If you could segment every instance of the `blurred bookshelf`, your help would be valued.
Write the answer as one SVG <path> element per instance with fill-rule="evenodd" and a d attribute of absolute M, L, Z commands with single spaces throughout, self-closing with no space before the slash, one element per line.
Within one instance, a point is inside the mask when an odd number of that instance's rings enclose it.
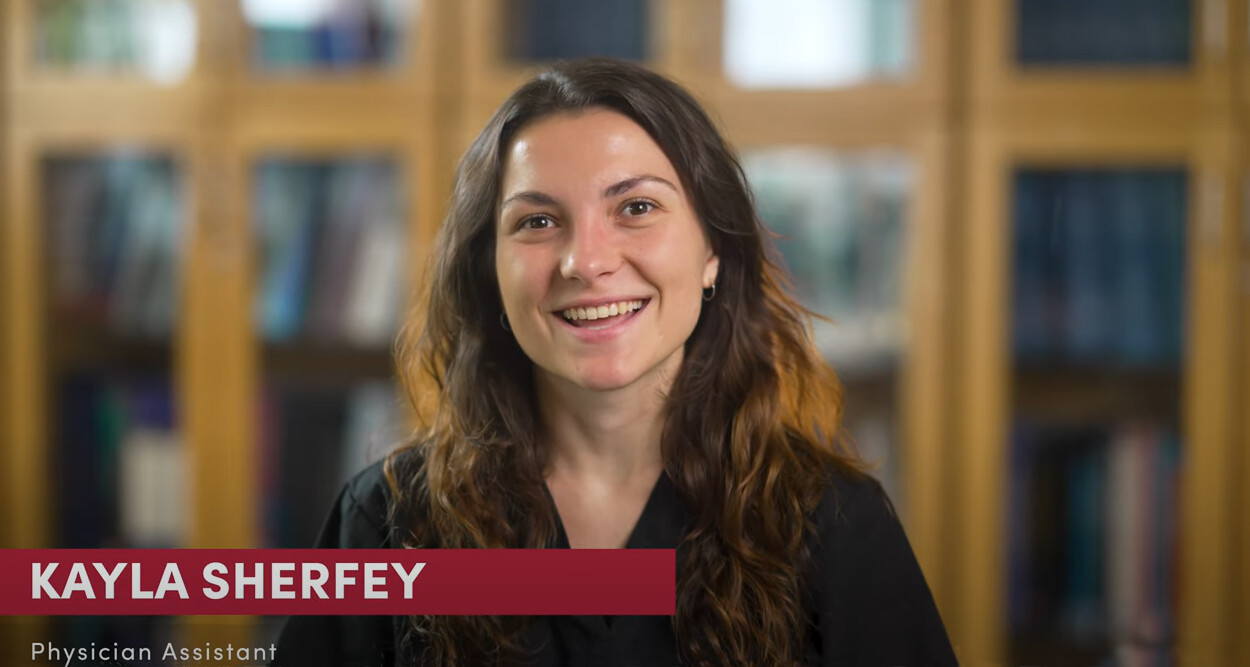
<path fill-rule="evenodd" d="M 1229 7 L 1237 2 L 1182 0 L 1047 2 L 1043 0 L 974 0 L 971 5 L 971 48 L 979 55 L 970 60 L 971 99 L 993 103 L 1010 117 L 1032 122 L 1036 120 L 1101 116 L 1108 119 L 1148 104 L 1157 114 L 1170 113 L 1175 120 L 1211 104 L 1226 105 L 1232 97 L 1230 48 L 1243 36 L 1233 34 Z"/>
<path fill-rule="evenodd" d="M 139 2 L 135 0 L 106 0 L 102 2 L 87 0 L 42 0 L 27 6 L 33 13 L 29 56 L 37 70 L 78 77 L 143 78 L 158 84 L 171 84 L 186 78 L 196 65 L 199 15 L 193 0 L 166 0 L 159 2 Z"/>
<path fill-rule="evenodd" d="M 500 103 L 517 87 L 548 64 L 556 60 L 590 56 L 606 56 L 622 58 L 645 64 L 660 71 L 667 71 L 671 50 L 661 37 L 683 28 L 672 23 L 673 14 L 680 4 L 660 0 L 600 0 L 596 2 L 578 2 L 574 0 L 465 0 L 459 3 L 454 57 L 458 81 L 452 84 L 460 100 L 458 123 L 453 126 L 457 154 L 466 149 Z"/>
<path fill-rule="evenodd" d="M 40 166 L 42 220 L 48 288 L 48 378 L 54 383 L 50 424 L 56 462 L 47 481 L 60 505 L 53 545 L 69 548 L 156 546 L 174 547 L 184 545 L 186 475 L 176 407 L 171 337 L 177 317 L 180 277 L 177 256 L 186 219 L 181 172 L 168 154 L 140 155 L 117 151 L 110 154 L 49 155 Z"/>
<path fill-rule="evenodd" d="M 1228 586 L 1246 576 L 1250 553 L 1227 537 L 1245 522 L 1247 507 L 1233 494 L 1245 476 L 1235 471 L 1237 436 L 1229 427 L 1247 395 L 1231 381 L 1228 364 L 1239 358 L 1237 324 L 1226 306 L 1235 286 L 1233 238 L 1244 121 L 1236 119 L 1235 53 L 1245 54 L 1245 3 L 1105 0 L 1083 3 L 985 0 L 973 3 L 968 44 L 965 330 L 961 362 L 967 374 L 956 454 L 969 462 L 957 508 L 966 555 L 960 562 L 961 611 L 947 617 L 967 657 L 1014 664 L 1232 664 L 1247 611 Z"/>
<path fill-rule="evenodd" d="M 405 50 L 411 42 L 407 26 L 416 3 L 399 3 L 382 1 L 322 3 L 278 3 L 244 0 L 241 5 L 248 27 L 249 63 L 254 70 L 270 73 L 316 70 L 325 71 L 353 71 L 390 68 L 403 60 Z"/>
<path fill-rule="evenodd" d="M 1012 353 L 1015 371 L 1008 499 L 1009 619 L 1013 663 L 1074 663 L 1111 656 L 1125 663 L 1164 663 L 1176 652 L 1176 579 L 1179 476 L 1185 449 L 1179 433 L 1185 323 L 1185 229 L 1188 178 L 1184 169 L 1022 169 L 1015 174 L 1013 192 Z"/>
<path fill-rule="evenodd" d="M 837 370 L 846 387 L 845 424 L 861 453 L 871 462 L 899 511 L 906 515 L 896 443 L 897 379 L 906 351 L 907 317 L 904 306 L 907 277 L 903 260 L 909 253 L 908 215 L 915 171 L 905 157 L 884 152 L 854 152 L 806 146 L 757 148 L 746 151 L 741 157 L 763 222 L 773 232 L 794 293 L 804 305 L 823 319 L 814 322 L 814 341 L 825 359 Z"/>
<path fill-rule="evenodd" d="M 1049 2 L 1042 0 L 1021 0 L 1016 3 L 1014 60 L 1022 67 L 1123 68 L 1141 67 L 1182 68 L 1191 62 L 1194 19 L 1189 0 L 1102 0 L 1093 3 Z"/>
<path fill-rule="evenodd" d="M 815 324 L 816 342 L 846 383 L 846 427 L 893 497 L 964 664 L 1236 664 L 1250 660 L 1250 638 L 1234 630 L 1250 620 L 1250 495 L 1250 335 L 1250 156 L 1244 138 L 1250 115 L 1250 9 L 1247 0 L 783 0 L 316 0 L 12 0 L 0 6 L 0 216 L 0 416 L 3 547 L 94 545 L 224 547 L 308 545 L 340 482 L 401 439 L 406 425 L 389 343 L 441 216 L 457 158 L 508 92 L 552 59 L 604 54 L 638 60 L 686 84 L 741 151 L 745 172 L 802 303 L 833 322 Z M 273 623 L 133 620 L 63 624 L 61 635 L 100 641 L 188 632 L 198 640 L 247 640 Z"/>
<path fill-rule="evenodd" d="M 315 543 L 325 512 L 350 474 L 381 458 L 402 437 L 390 345 L 405 307 L 406 253 L 403 196 L 395 162 L 383 156 L 349 155 L 333 157 L 267 157 L 254 164 L 252 219 L 260 257 L 254 304 L 255 328 L 264 344 L 261 360 L 265 378 L 260 407 L 261 501 L 266 510 L 262 543 L 271 547 L 295 548 Z"/>

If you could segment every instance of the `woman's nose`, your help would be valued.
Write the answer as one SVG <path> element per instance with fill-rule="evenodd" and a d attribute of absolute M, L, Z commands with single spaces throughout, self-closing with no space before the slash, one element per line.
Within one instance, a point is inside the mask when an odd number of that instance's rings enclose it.
<path fill-rule="evenodd" d="M 560 266 L 561 275 L 567 279 L 588 283 L 600 276 L 612 273 L 619 268 L 621 260 L 620 245 L 612 232 L 611 221 L 592 219 L 588 216 L 571 224 L 571 232 L 566 241 Z"/>

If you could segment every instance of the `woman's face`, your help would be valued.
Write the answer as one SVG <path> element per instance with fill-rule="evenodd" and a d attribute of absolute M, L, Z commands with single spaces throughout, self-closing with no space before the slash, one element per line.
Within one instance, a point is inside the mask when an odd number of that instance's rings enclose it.
<path fill-rule="evenodd" d="M 673 167 L 660 148 L 642 128 L 620 113 L 597 109 L 574 114 L 563 113 L 543 118 L 525 126 L 506 150 L 496 220 L 496 270 L 508 324 L 523 350 L 546 379 L 590 390 L 614 390 L 645 381 L 671 382 L 681 364 L 683 346 L 696 325 L 702 304 L 702 290 L 715 282 L 718 263 Z"/>

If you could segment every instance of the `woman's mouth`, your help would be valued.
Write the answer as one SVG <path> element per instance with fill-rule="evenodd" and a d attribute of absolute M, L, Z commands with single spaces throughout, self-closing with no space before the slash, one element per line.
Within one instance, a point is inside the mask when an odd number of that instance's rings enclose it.
<path fill-rule="evenodd" d="M 567 323 L 579 328 L 596 329 L 606 328 L 631 317 L 649 303 L 649 299 L 641 299 L 601 304 L 597 306 L 570 308 L 559 313 Z"/>

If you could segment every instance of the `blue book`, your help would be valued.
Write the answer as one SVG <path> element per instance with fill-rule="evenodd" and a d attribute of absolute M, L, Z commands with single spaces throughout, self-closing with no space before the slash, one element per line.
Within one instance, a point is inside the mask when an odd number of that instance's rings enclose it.
<path fill-rule="evenodd" d="M 1032 568 L 1034 547 L 1032 538 L 1031 513 L 1035 491 L 1032 477 L 1035 473 L 1036 435 L 1030 427 L 1018 422 L 1014 427 L 1010 443 L 1010 474 L 1008 492 L 1008 625 L 1013 633 L 1025 633 L 1029 628 L 1033 603 Z"/>
<path fill-rule="evenodd" d="M 271 162 L 260 166 L 256 186 L 257 196 L 256 223 L 263 240 L 262 288 L 258 295 L 258 319 L 264 338 L 272 342 L 281 342 L 293 339 L 300 333 L 305 311 L 310 271 L 315 249 L 315 237 L 320 213 L 317 196 L 321 179 L 318 166 L 285 162 Z"/>
<path fill-rule="evenodd" d="M 353 66 L 367 64 L 375 59 L 371 53 L 370 34 L 370 20 L 374 12 L 371 6 L 364 5 L 340 7 L 330 18 L 324 28 L 325 63 L 335 66 Z"/>
<path fill-rule="evenodd" d="M 98 164 L 104 175 L 104 192 L 100 209 L 93 225 L 91 246 L 96 252 L 93 282 L 101 288 L 105 304 L 111 304 L 121 264 L 121 259 L 134 212 L 138 182 L 142 177 L 142 163 L 136 158 L 114 157 L 100 160 Z"/>
<path fill-rule="evenodd" d="M 1153 178 L 1157 198 L 1156 212 L 1152 225 L 1157 284 L 1160 306 L 1158 313 L 1159 318 L 1155 325 L 1163 334 L 1162 346 L 1156 363 L 1176 367 L 1182 363 L 1186 331 L 1187 306 L 1185 300 L 1187 281 L 1186 259 L 1187 251 L 1186 235 L 1188 217 L 1185 173 L 1170 170 L 1156 174 Z"/>
<path fill-rule="evenodd" d="M 59 390 L 59 471 L 53 491 L 59 502 L 60 518 L 59 522 L 60 532 L 57 546 L 63 548 L 99 548 L 104 544 L 106 520 L 99 481 L 100 455 L 98 418 L 103 389 L 97 378 L 86 375 L 72 375 L 62 379 Z"/>
<path fill-rule="evenodd" d="M 1064 635 L 1081 642 L 1096 640 L 1105 632 L 1104 565 L 1104 530 L 1106 471 L 1105 445 L 1091 439 L 1072 460 L 1066 472 L 1067 508 L 1066 524 L 1065 585 L 1061 618 Z"/>
<path fill-rule="evenodd" d="M 1062 248 L 1064 271 L 1062 278 L 1065 311 L 1063 319 L 1063 348 L 1065 356 L 1072 360 L 1087 362 L 1103 361 L 1110 351 L 1112 319 L 1108 289 L 1110 284 L 1107 203 L 1105 174 L 1098 172 L 1077 172 L 1069 175 L 1063 184 L 1062 235 Z"/>
<path fill-rule="evenodd" d="M 1110 211 L 1108 221 L 1112 229 L 1112 268 L 1110 300 L 1113 312 L 1107 314 L 1114 324 L 1115 357 L 1134 366 L 1151 362 L 1160 356 L 1165 335 L 1158 325 L 1160 302 L 1155 286 L 1158 268 L 1153 265 L 1151 254 L 1157 192 L 1150 180 L 1139 173 L 1120 171 L 1109 176 Z"/>
<path fill-rule="evenodd" d="M 1150 621 L 1157 633 L 1156 637 L 1163 643 L 1175 638 L 1177 591 L 1177 562 L 1180 497 L 1179 485 L 1183 453 L 1181 444 L 1175 432 L 1169 430 L 1161 433 L 1158 439 L 1158 459 L 1155 501 L 1157 523 L 1153 548 L 1155 555 L 1151 572 L 1151 589 L 1154 594 L 1147 604 Z"/>
<path fill-rule="evenodd" d="M 1049 328 L 1047 281 L 1047 247 L 1046 224 L 1051 208 L 1049 176 L 1039 172 L 1024 172 L 1016 175 L 1013 206 L 1014 214 L 1013 257 L 1014 272 L 1012 284 L 1012 340 L 1015 355 L 1022 360 L 1041 359 L 1048 354 Z"/>

